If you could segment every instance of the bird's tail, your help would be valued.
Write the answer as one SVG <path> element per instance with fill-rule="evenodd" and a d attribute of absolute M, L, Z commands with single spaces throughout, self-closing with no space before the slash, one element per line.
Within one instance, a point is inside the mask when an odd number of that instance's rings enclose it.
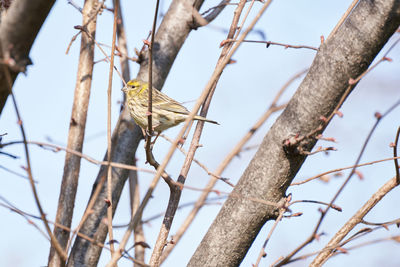
<path fill-rule="evenodd" d="M 219 123 L 215 121 L 211 120 L 208 119 L 201 116 L 196 116 L 195 115 L 194 120 L 198 120 L 207 122 L 219 125 Z"/>

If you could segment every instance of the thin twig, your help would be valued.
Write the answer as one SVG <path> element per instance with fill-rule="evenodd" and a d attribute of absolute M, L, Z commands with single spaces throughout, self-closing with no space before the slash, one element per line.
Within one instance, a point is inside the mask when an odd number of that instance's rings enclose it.
<path fill-rule="evenodd" d="M 284 49 L 290 48 L 299 49 L 303 48 L 318 51 L 318 48 L 310 46 L 304 45 L 293 45 L 275 42 L 269 41 L 248 40 L 247 40 L 243 40 L 243 42 L 250 43 L 259 43 L 266 44 L 267 49 L 270 45 L 284 46 L 286 48 Z M 222 41 L 220 45 L 220 46 L 224 46 L 226 43 L 235 42 L 237 41 L 231 39 L 227 39 L 223 41 Z"/>
<path fill-rule="evenodd" d="M 324 122 L 327 125 L 331 121 L 335 114 L 338 114 L 338 111 L 341 106 L 342 105 L 354 86 L 360 81 L 360 79 L 366 75 L 382 62 L 388 60 L 387 56 L 392 49 L 397 45 L 400 39 L 399 37 L 389 48 L 386 52 L 383 57 L 370 67 L 355 79 L 350 79 L 348 87 L 342 96 L 335 109 Z M 334 204 L 333 203 L 342 191 L 351 178 L 354 173 L 365 148 L 374 130 L 381 119 L 386 115 L 392 111 L 396 106 L 400 104 L 400 100 L 392 106 L 384 115 L 376 114 L 377 120 L 370 132 L 363 145 L 363 147 L 349 175 L 346 179 L 333 198 L 330 204 Z M 301 244 L 279 262 L 276 266 L 281 266 L 287 264 L 293 256 L 310 243 L 314 240 L 318 230 L 324 218 L 329 210 L 328 206 L 321 214 L 321 216 L 314 229 L 310 236 Z M 320 130 L 314 130 L 316 135 Z M 315 133 L 311 133 L 311 135 Z"/>
<path fill-rule="evenodd" d="M 397 186 L 396 177 L 394 177 L 387 182 L 375 193 L 373 195 L 363 206 L 363 207 L 354 214 L 335 235 L 328 243 L 324 249 L 313 261 L 310 266 L 321 266 L 332 254 L 339 243 L 356 225 L 360 223 L 366 214 L 390 191 Z"/>
<path fill-rule="evenodd" d="M 400 237 L 398 234 L 397 236 L 393 236 L 385 238 L 383 238 L 372 240 L 359 244 L 349 247 L 346 248 L 346 251 L 349 251 L 358 248 L 368 245 L 375 244 L 379 242 L 392 240 L 396 242 L 396 243 L 400 242 Z M 331 256 L 335 256 L 339 254 L 335 253 L 333 253 L 335 254 Z"/>
<path fill-rule="evenodd" d="M 360 224 L 361 223 L 367 225 L 376 226 L 380 226 L 386 228 L 385 226 L 387 226 L 393 224 L 399 224 L 400 222 L 400 218 L 390 221 L 379 223 L 367 222 L 369 221 L 361 220 Z"/>
<path fill-rule="evenodd" d="M 149 77 L 148 82 L 148 124 L 146 138 L 146 147 L 145 145 L 146 153 L 146 161 L 156 169 L 158 168 L 159 164 L 154 158 L 152 153 L 152 149 L 151 138 L 153 133 L 152 120 L 152 106 L 153 100 L 152 95 L 153 87 L 153 83 L 152 79 L 153 79 L 152 73 L 153 61 L 153 51 L 154 39 L 157 22 L 158 13 L 159 7 L 159 0 L 157 0 L 155 10 L 153 21 L 151 36 L 151 40 L 150 42 L 148 56 L 149 54 L 149 69 L 148 73 Z"/>
<path fill-rule="evenodd" d="M 110 58 L 97 41 L 87 30 L 85 27 L 81 26 L 75 26 L 76 29 L 80 29 L 80 30 L 85 32 L 91 38 L 92 38 L 96 45 L 104 56 L 108 63 L 110 63 L 111 59 Z M 124 85 L 126 85 L 126 81 L 124 80 L 122 75 L 116 66 L 113 66 L 114 69 L 121 79 L 123 81 Z M 112 54 L 114 54 L 113 52 Z"/>
<path fill-rule="evenodd" d="M 167 242 L 167 240 L 180 200 L 183 187 L 171 187 L 169 200 L 167 208 L 155 246 L 151 257 L 150 264 L 156 266 L 160 265 L 162 261 L 161 256 Z M 202 133 L 204 122 L 200 122 L 197 123 L 189 149 L 184 161 L 181 171 L 177 180 L 180 184 L 184 185 L 193 160 L 195 153 L 199 146 L 199 141 Z M 214 80 L 207 96 L 204 100 L 200 114 L 201 116 L 206 117 L 216 86 L 221 75 L 218 75 Z M 234 16 L 228 36 L 233 36 L 238 29 L 237 26 L 240 16 L 246 2 L 241 0 L 237 8 L 234 13 Z M 222 51 L 216 66 L 217 68 L 222 62 L 231 46 L 226 46 Z"/>
<path fill-rule="evenodd" d="M 114 55 L 116 39 L 117 23 L 118 16 L 119 2 L 114 0 L 114 17 L 112 37 L 112 43 L 110 64 L 108 84 L 107 97 L 107 159 L 108 163 L 107 170 L 107 207 L 107 222 L 109 238 L 111 257 L 114 253 L 114 243 L 112 223 L 113 213 L 113 209 L 112 186 L 112 177 L 111 156 L 112 150 L 111 133 L 111 113 L 112 81 L 114 65 Z"/>
<path fill-rule="evenodd" d="M 222 173 L 236 156 L 239 154 L 243 147 L 257 131 L 267 120 L 273 113 L 283 109 L 286 105 L 286 104 L 278 106 L 277 104 L 280 98 L 284 92 L 294 81 L 302 76 L 307 70 L 307 69 L 296 74 L 287 81 L 280 89 L 274 98 L 267 110 L 251 128 L 242 138 L 233 149 L 225 158 L 220 164 L 217 168 L 214 174 L 220 176 Z M 199 211 L 204 204 L 207 198 L 209 193 L 215 185 L 218 180 L 212 177 L 211 178 L 207 185 L 197 201 L 196 204 L 185 220 L 179 228 L 174 237 L 174 244 L 169 244 L 165 249 L 162 256 L 162 261 L 164 261 L 174 248 L 193 221 Z"/>
<path fill-rule="evenodd" d="M 4 152 L 5 151 L 0 151 L 0 155 L 4 155 L 9 157 L 13 159 L 18 159 L 19 157 L 20 156 L 16 156 L 10 153 Z"/>
<path fill-rule="evenodd" d="M 147 218 L 143 219 L 143 224 L 147 224 L 165 215 L 165 212 L 160 212 L 160 213 L 153 215 Z M 225 195 L 223 196 L 219 196 L 207 199 L 208 202 L 205 204 L 210 205 L 215 204 L 219 204 L 222 203 L 217 200 L 227 199 L 226 198 L 227 196 Z M 195 205 L 196 202 L 194 201 L 190 201 L 192 202 L 189 202 L 179 205 L 178 209 L 181 209 Z M 126 224 L 113 225 L 114 228 L 124 228 L 128 226 L 130 224 L 128 223 L 124 223 Z"/>
<path fill-rule="evenodd" d="M 290 204 L 290 206 L 297 203 L 311 203 L 324 205 L 341 212 L 342 210 L 342 208 L 334 204 L 332 204 L 320 201 L 312 200 L 295 200 L 297 201 L 292 201 Z"/>
<path fill-rule="evenodd" d="M 76 3 L 72 0 L 68 0 L 67 3 L 74 7 L 76 9 L 81 13 L 82 13 L 82 8 Z"/>
<path fill-rule="evenodd" d="M 377 243 L 382 241 L 393 240 L 397 242 L 399 242 L 400 241 L 399 236 L 392 236 L 392 237 L 377 239 L 369 241 L 346 248 L 343 248 L 343 243 L 339 244 L 336 248 L 329 247 L 331 248 L 324 248 L 323 250 L 319 250 L 314 252 L 305 254 L 301 256 L 296 257 L 290 260 L 289 263 L 293 263 L 293 262 L 306 259 L 312 256 L 313 256 L 330 249 L 336 249 L 336 250 L 333 254 L 332 252 L 332 257 L 335 256 L 342 254 L 345 252 L 368 245 Z M 270 265 L 274 267 L 274 264 Z M 338 250 L 340 249 L 341 251 Z"/>
<path fill-rule="evenodd" d="M 0 164 L 0 169 L 2 169 L 19 177 L 29 180 L 30 179 L 26 176 L 12 170 L 5 167 L 1 165 Z M 36 180 L 35 183 L 37 183 Z"/>
<path fill-rule="evenodd" d="M 327 39 L 329 40 L 337 31 L 338 29 L 344 22 L 347 18 L 348 16 L 355 6 L 359 1 L 360 0 L 353 0 L 353 1 L 341 18 L 338 23 L 337 23 L 335 27 L 330 34 Z"/>
<path fill-rule="evenodd" d="M 224 178 L 209 171 L 209 170 L 205 165 L 195 158 L 192 160 L 209 175 L 222 181 L 232 187 L 234 187 L 234 184 L 230 183 L 229 180 L 230 179 Z M 166 140 L 171 143 L 174 141 L 162 133 L 160 136 Z M 182 148 L 182 147 L 178 147 L 178 148 L 186 157 L 188 154 L 189 153 Z"/>
<path fill-rule="evenodd" d="M 103 8 L 105 0 L 102 0 L 98 5 L 96 9 L 96 10 L 93 11 L 93 15 L 89 18 L 85 24 L 80 27 L 85 28 L 97 15 Z M 70 42 L 67 48 L 66 53 L 67 55 L 69 52 L 69 50 L 72 45 L 72 44 L 81 33 L 83 31 L 80 31 L 77 33 L 72 37 Z"/>
<path fill-rule="evenodd" d="M 140 204 L 140 198 L 138 174 L 136 171 L 129 171 L 129 185 L 131 209 L 131 218 L 134 216 L 138 209 Z M 134 230 L 134 244 L 139 243 L 145 243 L 146 241 L 143 229 L 143 222 L 140 222 Z M 146 251 L 144 246 L 138 245 L 140 246 L 134 246 L 135 252 L 134 251 L 135 258 L 141 261 L 145 261 L 145 251 Z"/>
<path fill-rule="evenodd" d="M 0 199 L 6 204 L 0 203 L 0 207 L 1 206 L 10 210 L 11 211 L 16 213 L 20 215 L 26 219 L 29 224 L 34 226 L 44 238 L 46 238 L 49 242 L 50 240 L 47 234 L 33 221 L 29 219 L 29 217 L 41 220 L 41 218 L 40 216 L 36 216 L 32 214 L 27 213 L 21 210 L 14 205 L 5 198 L 2 196 L 0 196 Z M 48 222 L 51 223 L 51 221 Z"/>
<path fill-rule="evenodd" d="M 341 100 L 340 100 L 335 109 L 326 120 L 325 122 L 326 126 L 334 116 L 334 115 L 338 114 L 338 112 L 340 108 L 351 91 L 354 86 L 365 76 L 381 63 L 385 61 L 390 61 L 388 57 L 387 58 L 388 55 L 396 45 L 400 42 L 400 38 L 398 38 L 389 48 L 383 56 L 383 57 L 379 59 L 376 63 L 371 66 L 365 71 L 355 79 L 350 79 L 348 83 L 349 83 L 348 87 L 345 92 L 342 96 Z"/>
<path fill-rule="evenodd" d="M 6 64 L 2 64 L 3 73 L 5 76 L 8 89 L 11 96 L 13 105 L 17 116 L 18 122 L 23 139 L 24 149 L 26 160 L 26 171 L 28 175 L 29 181 L 36 205 L 38 209 L 46 230 L 49 236 L 51 241 L 51 245 L 55 248 L 58 254 L 63 261 L 67 261 L 67 255 L 64 251 L 60 244 L 53 234 L 51 230 L 45 213 L 41 205 L 35 184 L 35 181 L 33 177 L 31 165 L 29 149 L 28 150 L 27 140 L 23 123 L 18 107 L 15 96 L 12 90 L 12 84 L 13 84 L 9 68 Z M 3 49 L 0 44 L 0 58 L 3 58 Z"/>
<path fill-rule="evenodd" d="M 229 3 L 231 1 L 229 0 L 222 0 L 219 5 L 218 5 L 214 8 L 213 9 L 210 13 L 205 16 L 204 19 L 209 23 L 215 19 Z M 203 15 L 205 13 L 204 11 Z"/>
<path fill-rule="evenodd" d="M 131 61 L 136 62 L 138 61 L 138 58 L 133 57 L 129 57 L 126 49 L 122 49 L 124 48 L 122 47 L 127 45 L 125 44 L 121 46 L 120 41 L 118 35 L 119 34 L 118 31 L 122 30 L 120 29 L 118 29 L 120 27 L 121 23 L 121 21 L 119 21 L 117 24 L 117 37 L 118 41 L 118 45 L 115 46 L 115 50 L 114 52 L 115 56 L 119 56 L 119 57 L 127 59 Z M 99 42 L 97 43 L 101 46 L 103 46 L 111 49 L 113 47 L 109 45 Z M 107 60 L 105 59 L 101 59 L 97 61 L 96 62 Z M 121 20 L 121 17 L 118 19 Z M 126 80 L 125 77 L 124 79 Z"/>
<path fill-rule="evenodd" d="M 40 147 L 49 147 L 54 149 L 53 152 L 57 152 L 61 150 L 66 152 L 72 154 L 76 155 L 82 158 L 87 160 L 87 161 L 97 165 L 102 165 L 107 166 L 109 163 L 108 161 L 99 161 L 89 156 L 78 151 L 52 144 L 42 142 L 32 141 L 27 141 L 27 144 L 32 144 L 37 145 Z M 156 172 L 155 171 L 134 166 L 120 163 L 116 162 L 110 162 L 111 167 L 130 170 L 134 170 L 153 174 Z M 8 143 L 0 144 L 0 148 L 5 146 L 17 144 L 23 144 L 23 141 L 14 141 Z"/>
<path fill-rule="evenodd" d="M 280 262 L 275 266 L 281 266 L 287 264 L 292 257 L 296 254 L 302 249 L 309 244 L 314 240 L 321 225 L 323 220 L 327 214 L 330 209 L 330 206 L 334 203 L 350 180 L 356 171 L 356 167 L 361 159 L 363 155 L 367 145 L 371 137 L 382 118 L 383 118 L 399 105 L 400 105 L 400 101 L 398 101 L 390 107 L 384 114 L 375 114 L 376 119 L 375 123 L 371 129 L 363 145 L 354 165 L 350 173 L 341 186 L 335 194 L 331 201 L 329 206 L 321 212 L 321 215 L 313 231 L 309 237 L 305 241 L 289 254 Z"/>
<path fill-rule="evenodd" d="M 353 165 L 345 167 L 335 169 L 324 172 L 306 179 L 302 181 L 298 182 L 291 183 L 291 186 L 298 185 L 300 185 L 316 179 L 331 173 L 339 172 L 344 170 L 351 169 L 355 167 L 357 168 L 383 162 L 385 161 L 389 161 L 399 159 L 400 157 L 390 157 L 392 158 L 387 158 L 379 160 L 373 161 L 368 162 L 356 165 Z"/>
<path fill-rule="evenodd" d="M 0 196 L 1 200 L 7 204 L 0 203 L 0 207 L 1 206 L 5 208 L 10 209 L 10 211 L 14 212 L 20 215 L 26 219 L 28 223 L 32 225 L 47 239 L 49 239 L 47 235 L 36 225 L 34 221 L 30 220 L 29 217 L 34 219 L 41 220 L 41 217 L 39 216 L 34 215 L 21 210 L 4 198 L 4 197 Z M 82 233 L 78 232 L 77 235 L 82 238 L 97 246 L 107 250 L 111 250 L 108 247 L 92 238 Z M 56 227 L 68 232 L 72 232 L 71 228 L 65 226 L 49 220 L 48 222 Z M 126 258 L 132 261 L 140 266 L 144 266 L 148 267 L 149 265 L 146 264 L 142 261 L 137 260 L 130 257 L 123 256 Z"/>
<path fill-rule="evenodd" d="M 199 98 L 198 99 L 193 109 L 189 114 L 184 123 L 184 124 L 170 148 L 161 165 L 157 168 L 157 172 L 151 184 L 151 186 L 155 187 L 162 175 L 166 173 L 164 171 L 171 158 L 175 151 L 183 135 L 187 129 L 189 124 L 197 113 L 201 105 L 205 100 L 214 84 L 215 80 L 221 75 L 223 70 L 230 60 L 235 51 L 238 49 L 241 43 L 239 42 L 234 45 L 234 46 L 229 53 L 224 59 L 221 64 L 217 66 Z M 147 193 L 138 210 L 138 211 L 132 219 L 127 230 L 124 235 L 120 243 L 120 247 L 119 251 L 124 249 L 133 229 L 137 224 L 141 216 L 140 213 L 143 212 L 144 207 L 147 203 L 151 195 L 153 189 L 150 188 L 148 191 L 149 195 Z M 268 0 L 262 7 L 248 27 L 245 31 L 240 37 L 239 40 L 243 40 L 248 34 L 260 18 L 261 16 L 268 7 L 273 0 Z M 109 267 L 113 266 L 119 258 L 116 252 L 111 260 L 107 265 Z"/>
<path fill-rule="evenodd" d="M 279 210 L 279 214 L 270 230 L 264 243 L 259 253 L 259 255 L 256 262 L 254 266 L 257 267 L 259 266 L 261 259 L 267 255 L 265 251 L 266 246 L 278 224 L 281 220 L 284 214 L 287 210 L 292 197 L 289 193 L 289 196 L 285 199 L 285 203 Z"/>
<path fill-rule="evenodd" d="M 396 135 L 395 141 L 393 149 L 394 159 L 395 168 L 396 176 L 396 180 L 398 184 L 400 183 L 400 179 L 399 166 L 397 157 L 397 153 L 398 143 L 400 132 L 400 128 L 399 126 Z"/>

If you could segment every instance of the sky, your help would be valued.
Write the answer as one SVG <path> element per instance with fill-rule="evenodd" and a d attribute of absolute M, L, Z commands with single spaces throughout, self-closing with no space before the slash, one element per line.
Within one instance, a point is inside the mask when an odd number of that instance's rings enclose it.
<path fill-rule="evenodd" d="M 282 47 L 248 43 L 242 45 L 233 57 L 237 63 L 228 65 L 221 77 L 207 117 L 220 122 L 219 126 L 210 124 L 206 125 L 200 142 L 203 146 L 196 152 L 196 158 L 206 165 L 209 170 L 214 170 L 240 139 L 266 110 L 280 87 L 291 77 L 311 64 L 316 51 L 304 49 L 286 49 Z M 34 44 L 30 54 L 33 64 L 26 73 L 18 76 L 13 88 L 27 134 L 28 140 L 66 146 L 79 53 L 80 39 L 74 41 L 68 54 L 66 49 L 76 31 L 73 26 L 81 24 L 81 14 L 65 1 L 56 1 Z M 375 111 L 383 113 L 400 98 L 398 86 L 400 80 L 399 47 L 395 47 L 389 55 L 394 61 L 382 63 L 359 83 L 341 109 L 344 118 L 335 118 L 323 134 L 336 138 L 338 143 L 333 144 L 337 150 L 328 154 L 319 153 L 308 158 L 294 180 L 299 181 L 327 170 L 353 165 L 374 122 Z M 298 1 L 273 1 L 247 40 L 264 40 L 299 45 L 319 46 L 321 36 L 327 37 L 351 2 L 350 0 L 325 1 L 310 0 Z M 231 22 L 234 7 L 230 6 L 210 25 L 192 32 L 179 53 L 163 88 L 163 92 L 185 104 L 190 109 L 210 77 L 221 51 L 219 45 L 227 33 L 219 29 L 227 29 Z M 46 266 L 50 244 L 41 233 L 23 218 L 4 207 L 0 207 L 3 240 L 0 244 L 0 266 Z M 313 252 L 328 242 L 332 236 L 363 204 L 375 191 L 394 175 L 393 161 L 361 168 L 363 179 L 354 177 L 336 203 L 343 208 L 343 212 L 330 211 L 321 228 L 325 234 L 299 254 Z M 95 66 L 83 153 L 99 160 L 103 159 L 106 149 L 108 64 L 99 61 Z M 319 217 L 318 204 L 297 204 L 292 207 L 293 212 L 304 212 L 302 217 L 286 219 L 279 223 L 267 247 L 267 257 L 262 260 L 262 266 L 268 266 L 281 256 L 285 256 L 308 237 Z M 31 145 L 30 149 L 33 173 L 40 199 L 49 220 L 54 220 L 57 206 L 65 155 Z M 21 166 L 26 166 L 22 145 L 7 146 L 3 151 L 21 157 L 17 160 L 0 154 L 0 195 L 21 210 L 38 215 L 28 180 L 9 172 L 5 168 L 26 176 Z M 340 255 L 329 260 L 325 266 L 376 266 L 383 263 L 387 266 L 395 266 L 400 260 L 395 241 L 386 241 L 357 249 L 346 255 Z M 128 39 L 129 54 L 134 57 L 134 48 L 140 49 L 151 28 L 155 1 L 121 1 Z M 193 224 L 163 266 L 185 266 L 221 207 L 221 201 L 204 207 Z M 394 139 L 399 122 L 400 111 L 399 107 L 382 120 L 369 142 L 361 161 L 365 162 L 392 157 L 392 149 L 389 145 Z M 315 181 L 288 189 L 294 200 L 307 199 L 329 201 L 343 181 L 343 176 L 329 182 Z M 97 166 L 82 160 L 73 224 L 75 228 L 84 211 L 98 170 Z M 400 197 L 396 188 L 367 215 L 366 219 L 373 222 L 389 221 L 398 218 L 397 205 Z M 0 117 L 0 133 L 7 133 L 2 142 L 19 141 L 21 137 L 14 109 L 9 98 Z M 165 210 L 169 193 L 168 186 L 161 181 L 142 217 L 146 219 Z M 257 150 L 251 149 L 241 153 L 223 173 L 235 184 Z M 105 10 L 98 19 L 96 38 L 99 42 L 110 45 L 112 37 L 112 13 Z M 260 249 L 272 225 L 269 221 L 259 234 L 241 265 L 249 266 L 256 261 Z M 120 78 L 114 73 L 112 100 L 112 126 L 116 124 L 122 99 Z M 186 184 L 198 188 L 204 187 L 210 177 L 200 168 L 193 164 Z M 128 191 L 124 190 L 113 224 L 127 223 L 129 219 Z M 145 225 L 146 242 L 153 248 L 161 223 L 161 218 Z M 278 115 L 274 114 L 249 142 L 249 147 L 258 145 Z M 380 229 L 354 243 L 388 237 L 397 233 L 395 226 L 390 226 L 390 231 Z M 176 152 L 166 171 L 176 178 L 185 157 Z M 161 160 L 169 148 L 169 142 L 159 138 L 153 152 Z M 178 212 L 174 221 L 171 234 L 177 230 L 191 208 L 185 208 Z M 183 192 L 181 203 L 197 200 L 200 193 L 186 188 Z M 139 173 L 140 190 L 143 195 L 153 176 Z M 301 82 L 300 78 L 287 89 L 280 103 L 288 101 Z M 138 166 L 147 168 L 142 142 L 137 152 Z M 102 266 L 109 260 L 109 253 L 103 252 L 98 266 Z M 181 127 L 177 127 L 164 133 L 174 139 Z M 201 12 L 215 5 L 220 1 L 206 1 Z M 131 77 L 135 77 L 139 65 L 131 62 Z M 216 187 L 223 192 L 231 191 L 227 185 L 220 183 Z M 161 12 L 165 13 L 170 1 L 162 1 Z M 306 266 L 310 260 L 296 262 L 290 266 Z M 400 35 L 396 34 L 384 48 L 383 53 Z M 129 261 L 122 259 L 118 266 L 132 266 Z M 262 5 L 256 2 L 250 20 Z M 115 230 L 116 240 L 123 235 L 124 230 Z M 102 54 L 96 48 L 95 59 L 102 60 Z M 316 145 L 329 146 L 333 143 L 321 142 Z M 41 221 L 35 221 L 38 226 L 43 227 Z M 80 7 L 84 1 L 75 1 Z"/>

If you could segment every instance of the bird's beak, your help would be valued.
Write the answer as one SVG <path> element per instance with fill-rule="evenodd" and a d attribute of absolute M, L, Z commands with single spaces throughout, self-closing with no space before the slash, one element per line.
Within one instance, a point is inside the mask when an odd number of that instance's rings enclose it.
<path fill-rule="evenodd" d="M 120 90 L 126 93 L 127 92 L 127 88 L 125 87 L 124 87 Z"/>

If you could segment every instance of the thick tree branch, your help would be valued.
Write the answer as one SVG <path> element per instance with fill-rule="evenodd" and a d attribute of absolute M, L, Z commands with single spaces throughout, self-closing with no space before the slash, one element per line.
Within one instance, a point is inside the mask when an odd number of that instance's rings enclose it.
<path fill-rule="evenodd" d="M 380 0 L 374 1 L 362 0 L 354 9 L 348 18 L 331 38 L 322 44 L 307 75 L 285 110 L 277 120 L 265 137 L 259 149 L 242 176 L 233 193 L 251 197 L 259 198 L 278 203 L 285 196 L 287 188 L 306 158 L 305 153 L 297 153 L 283 149 L 283 142 L 296 135 L 306 136 L 320 127 L 322 131 L 326 125 L 322 125 L 321 116 L 328 117 L 335 109 L 349 85 L 349 79 L 354 79 L 364 72 L 381 49 L 400 24 L 400 3 L 395 0 Z M 244 198 L 229 197 L 190 261 L 188 266 L 235 266 L 239 265 L 260 230 L 266 221 L 276 218 L 278 213 L 275 207 L 252 202 Z M 305 138 L 301 144 L 303 150 L 310 152 L 317 140 L 316 138 Z"/>
<path fill-rule="evenodd" d="M 94 41 L 84 32 L 81 36 L 81 45 L 76 84 L 75 89 L 69 128 L 67 149 L 82 152 L 90 94 L 93 70 L 94 50 Z M 57 224 L 70 228 L 73 214 L 80 170 L 81 157 L 70 153 L 66 153 L 61 187 L 59 197 L 57 213 L 55 220 Z M 87 25 L 87 29 L 94 37 L 96 28 L 96 18 L 92 19 L 93 11 L 98 6 L 98 0 L 87 0 L 82 11 L 83 21 L 83 25 Z M 67 245 L 70 233 L 59 227 L 54 227 L 54 234 L 61 245 L 65 249 Z M 54 247 L 51 247 L 50 252 L 48 266 L 55 266 L 65 265 L 65 262 L 61 262 L 59 255 L 55 253 Z"/>

